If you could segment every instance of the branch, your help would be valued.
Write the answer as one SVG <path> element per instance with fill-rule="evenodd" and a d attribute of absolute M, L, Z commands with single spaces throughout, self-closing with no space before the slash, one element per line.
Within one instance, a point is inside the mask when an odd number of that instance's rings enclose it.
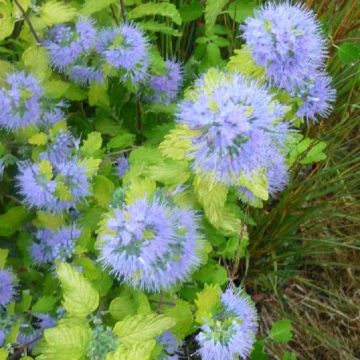
<path fill-rule="evenodd" d="M 28 24 L 29 28 L 37 43 L 37 44 L 41 44 L 41 40 L 40 39 L 35 31 L 35 30 L 32 24 L 27 15 L 27 14 L 22 6 L 18 1 L 19 0 L 14 0 L 14 2 L 21 12 L 23 16 L 26 23 Z"/>

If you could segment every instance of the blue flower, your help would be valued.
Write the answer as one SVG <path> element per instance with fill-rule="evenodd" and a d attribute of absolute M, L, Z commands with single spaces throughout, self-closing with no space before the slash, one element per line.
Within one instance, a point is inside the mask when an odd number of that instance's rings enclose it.
<path fill-rule="evenodd" d="M 152 96 L 150 96 L 150 100 L 156 103 L 164 104 L 168 104 L 176 100 L 177 97 L 182 84 L 182 70 L 180 65 L 178 62 L 171 60 L 165 60 L 166 69 L 166 73 L 163 75 L 153 75 L 150 77 L 149 84 L 152 92 Z"/>
<path fill-rule="evenodd" d="M 188 95 L 186 99 L 180 103 L 177 118 L 178 123 L 186 125 L 195 132 L 193 139 L 193 149 L 188 156 L 193 159 L 193 167 L 196 173 L 209 174 L 217 181 L 230 185 L 237 185 L 240 176 L 244 175 L 251 178 L 253 173 L 268 168 L 268 161 L 272 154 L 277 153 L 279 160 L 284 163 L 279 152 L 288 130 L 287 126 L 279 121 L 283 114 L 283 107 L 276 102 L 265 88 L 252 81 L 245 79 L 239 75 L 210 71 L 197 81 L 194 88 Z M 279 187 L 274 183 L 274 188 Z"/>
<path fill-rule="evenodd" d="M 40 329 L 42 329 L 42 330 L 54 327 L 56 325 L 56 321 L 53 317 L 48 314 L 42 313 L 34 315 L 37 319 L 37 323 Z"/>
<path fill-rule="evenodd" d="M 58 212 L 67 211 L 73 208 L 89 194 L 89 180 L 86 174 L 87 170 L 81 164 L 76 157 L 65 158 L 58 162 L 56 156 L 51 156 L 54 162 L 48 163 L 51 168 L 50 173 L 42 173 L 41 168 L 41 163 L 33 163 L 26 161 L 19 164 L 19 174 L 16 176 L 19 192 L 23 197 L 24 203 L 30 207 L 47 210 L 51 212 Z M 44 158 L 50 154 L 42 154 Z M 41 160 L 46 162 L 47 160 Z"/>
<path fill-rule="evenodd" d="M 115 69 L 122 71 L 122 80 L 125 81 L 129 80 L 136 85 L 137 84 L 145 81 L 148 75 L 149 60 L 148 45 L 148 41 L 143 32 L 133 24 L 123 24 L 114 29 L 105 30 L 100 33 L 99 40 L 97 46 L 97 51 L 103 54 L 107 62 L 112 65 Z"/>
<path fill-rule="evenodd" d="M 199 232 L 198 217 L 194 211 L 180 208 L 173 204 L 158 192 L 153 199 L 139 199 L 129 205 L 114 209 L 104 218 L 99 235 L 99 246 L 100 254 L 99 261 L 119 279 L 137 288 L 154 292 L 169 288 L 178 283 L 187 279 L 190 274 L 200 263 L 200 257 L 199 252 L 202 246 L 201 236 Z"/>
<path fill-rule="evenodd" d="M 159 360 L 178 360 L 181 358 L 178 356 L 179 350 L 180 345 L 181 347 L 181 343 L 171 332 L 167 331 L 164 334 L 158 338 L 159 344 L 160 342 L 163 346 L 163 351 L 160 355 L 158 359 Z"/>
<path fill-rule="evenodd" d="M 67 106 L 64 102 L 56 103 L 43 95 L 42 89 L 39 83 L 32 75 L 28 75 L 23 72 L 15 72 L 7 77 L 4 88 L 0 89 L 0 127 L 12 131 L 24 128 L 30 125 L 36 125 L 43 127 L 61 120 L 64 118 L 63 108 Z"/>
<path fill-rule="evenodd" d="M 313 12 L 302 5 L 297 4 L 293 5 L 288 2 L 279 4 L 269 3 L 263 6 L 260 10 L 256 11 L 254 17 L 247 19 L 241 28 L 244 31 L 243 36 L 247 44 L 251 48 L 252 54 L 257 64 L 264 67 L 266 74 L 275 85 L 289 90 L 293 89 L 296 85 L 302 84 L 304 78 L 311 77 L 313 72 L 318 68 L 323 66 L 325 55 L 326 57 L 325 40 L 320 30 L 320 26 Z"/>
<path fill-rule="evenodd" d="M 124 156 L 120 156 L 117 161 L 117 167 L 116 165 L 117 175 L 120 177 L 118 178 L 122 178 L 129 168 L 129 163 L 128 159 Z"/>
<path fill-rule="evenodd" d="M 52 230 L 46 229 L 37 231 L 36 236 L 36 241 L 30 246 L 30 252 L 33 259 L 36 263 L 40 265 L 51 262 L 55 260 L 66 261 L 72 257 L 75 249 L 76 241 L 81 234 L 81 231 L 74 226 L 62 227 L 56 230 Z"/>
<path fill-rule="evenodd" d="M 104 82 L 104 76 L 102 67 L 98 68 L 91 66 L 79 64 L 74 64 L 69 70 L 68 74 L 70 79 L 74 81 L 76 83 L 82 86 L 86 86 L 93 82 L 100 83 Z"/>
<path fill-rule="evenodd" d="M 229 288 L 221 295 L 221 305 L 215 315 L 213 315 L 211 322 L 203 325 L 200 332 L 197 336 L 196 339 L 200 346 L 198 352 L 203 360 L 232 360 L 238 357 L 245 359 L 250 355 L 254 343 L 257 330 L 257 315 L 256 310 L 249 296 L 243 290 Z"/>
<path fill-rule="evenodd" d="M 335 90 L 330 86 L 331 78 L 324 73 L 318 72 L 313 74 L 313 76 L 306 81 L 303 86 L 297 88 L 291 93 L 296 97 L 300 98 L 302 102 L 297 112 L 297 115 L 311 121 L 315 122 L 317 121 L 316 116 L 319 115 L 323 117 L 327 117 L 332 109 L 332 104 L 335 99 Z"/>
<path fill-rule="evenodd" d="M 95 47 L 97 36 L 97 32 L 91 19 L 80 19 L 73 28 L 69 25 L 57 25 L 50 30 L 47 38 L 44 42 L 44 46 L 48 50 L 51 62 L 54 67 L 61 71 L 67 69 L 69 65 L 73 64 L 83 54 Z"/>
<path fill-rule="evenodd" d="M 0 307 L 4 307 L 11 303 L 13 300 L 16 293 L 15 288 L 13 275 L 8 271 L 4 269 L 0 269 Z"/>

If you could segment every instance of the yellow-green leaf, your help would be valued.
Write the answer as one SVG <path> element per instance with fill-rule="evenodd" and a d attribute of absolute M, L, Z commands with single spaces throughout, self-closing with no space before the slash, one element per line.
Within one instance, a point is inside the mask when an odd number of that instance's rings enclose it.
<path fill-rule="evenodd" d="M 85 277 L 69 264 L 65 263 L 59 263 L 57 266 L 57 274 L 63 290 L 63 306 L 72 315 L 80 317 L 85 317 L 97 309 L 99 302 L 99 294 Z"/>
<path fill-rule="evenodd" d="M 22 59 L 25 65 L 26 69 L 37 77 L 38 79 L 43 80 L 48 78 L 51 74 L 51 70 L 49 66 L 49 59 L 47 51 L 45 48 L 35 45 L 26 49 L 22 55 Z"/>
<path fill-rule="evenodd" d="M 197 298 L 195 301 L 196 307 L 197 305 L 197 310 L 195 314 L 195 319 L 197 323 L 202 324 L 208 320 L 212 318 L 212 316 L 217 310 L 220 303 L 221 290 L 219 286 L 215 285 L 205 285 L 203 290 L 197 294 Z"/>
<path fill-rule="evenodd" d="M 64 2 L 53 0 L 51 0 L 42 5 L 40 12 L 40 16 L 45 22 L 49 26 L 66 22 L 73 20 L 76 16 L 77 12 L 75 8 L 72 7 Z"/>
<path fill-rule="evenodd" d="M 31 136 L 28 140 L 28 143 L 32 145 L 43 145 L 47 144 L 48 138 L 47 134 L 46 134 L 42 132 L 35 134 Z"/>
<path fill-rule="evenodd" d="M 102 138 L 100 133 L 98 132 L 91 132 L 83 143 L 81 150 L 82 154 L 87 157 L 88 156 L 92 156 L 95 152 L 101 148 L 102 144 Z"/>

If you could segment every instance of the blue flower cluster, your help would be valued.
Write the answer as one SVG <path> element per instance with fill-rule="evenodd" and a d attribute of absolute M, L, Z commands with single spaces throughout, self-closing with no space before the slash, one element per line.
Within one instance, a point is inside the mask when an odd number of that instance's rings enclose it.
<path fill-rule="evenodd" d="M 15 289 L 14 278 L 13 274 L 9 271 L 4 269 L 0 269 L 0 308 L 6 306 L 12 302 L 16 293 Z"/>
<path fill-rule="evenodd" d="M 54 67 L 58 70 L 65 73 L 75 82 L 84 86 L 88 85 L 93 82 L 100 83 L 104 82 L 104 71 L 105 64 L 109 64 L 115 69 L 121 72 L 121 79 L 125 81 L 129 80 L 134 84 L 142 83 L 147 79 L 149 63 L 148 41 L 144 33 L 133 24 L 123 24 L 118 27 L 100 30 L 96 29 L 94 22 L 89 19 L 80 19 L 73 27 L 69 25 L 58 25 L 52 28 L 44 45 L 48 49 L 51 61 Z"/>
<path fill-rule="evenodd" d="M 63 110 L 67 105 L 63 102 L 55 103 L 50 99 L 44 95 L 41 85 L 35 77 L 24 72 L 14 72 L 7 77 L 4 88 L 0 88 L 0 127 L 10 131 L 22 129 L 31 125 L 36 125 L 40 127 L 47 127 L 65 118 Z"/>
<path fill-rule="evenodd" d="M 195 172 L 202 174 L 209 174 L 217 181 L 234 186 L 238 185 L 240 176 L 244 175 L 250 179 L 258 173 L 265 170 L 268 183 L 268 191 L 272 194 L 283 189 L 287 182 L 288 178 L 286 166 L 281 150 L 288 132 L 288 126 L 280 121 L 284 112 L 283 107 L 275 101 L 266 88 L 237 74 L 209 71 L 197 81 L 191 93 L 180 103 L 177 118 L 178 123 L 183 124 L 196 132 L 193 141 L 193 148 L 190 155 L 193 159 L 193 165 Z"/>
<path fill-rule="evenodd" d="M 323 116 L 329 112 L 336 93 L 330 86 L 331 80 L 323 70 L 326 56 L 326 43 L 320 29 L 320 25 L 313 12 L 302 5 L 286 2 L 280 4 L 268 3 L 255 13 L 254 17 L 247 19 L 242 27 L 243 35 L 247 45 L 250 46 L 252 54 L 257 64 L 265 68 L 265 72 L 271 83 L 276 86 L 285 89 L 292 95 L 301 99 L 302 103 L 297 116 L 316 121 L 316 114 Z"/>
<path fill-rule="evenodd" d="M 23 198 L 23 201 L 27 206 L 42 210 L 46 210 L 52 212 L 63 212 L 73 208 L 90 193 L 90 187 L 88 171 L 77 154 L 79 144 L 68 131 L 60 131 L 44 152 L 40 154 L 38 162 L 23 161 L 19 165 L 19 172 L 16 178 L 19 191 Z M 74 154 L 71 152 L 75 150 Z"/>
<path fill-rule="evenodd" d="M 56 259 L 60 261 L 65 261 L 71 258 L 74 252 L 76 241 L 82 233 L 76 226 L 75 225 L 62 227 L 54 231 L 48 229 L 38 230 L 36 234 L 36 241 L 30 246 L 30 252 L 34 262 L 40 265 L 52 262 Z"/>
<path fill-rule="evenodd" d="M 198 216 L 193 210 L 183 209 L 172 204 L 163 196 L 155 194 L 153 199 L 140 198 L 131 204 L 118 208 L 113 209 L 105 218 L 102 224 L 99 235 L 99 261 L 119 279 L 137 288 L 154 292 L 168 289 L 179 282 L 186 280 L 190 273 L 200 265 L 200 256 L 199 252 L 202 246 L 202 238 L 199 231 Z"/>
<path fill-rule="evenodd" d="M 149 81 L 150 89 L 151 93 L 150 100 L 156 103 L 164 104 L 168 104 L 176 100 L 177 97 L 182 84 L 182 72 L 181 65 L 177 62 L 173 60 L 165 60 L 166 69 L 164 75 L 152 75 Z"/>
<path fill-rule="evenodd" d="M 255 307 L 250 298 L 243 290 L 229 288 L 221 295 L 221 305 L 215 315 L 213 315 L 212 320 L 203 325 L 201 330 L 196 339 L 200 346 L 198 352 L 203 360 L 232 360 L 238 357 L 245 359 L 250 355 L 253 345 L 256 339 L 257 325 L 257 315 Z"/>

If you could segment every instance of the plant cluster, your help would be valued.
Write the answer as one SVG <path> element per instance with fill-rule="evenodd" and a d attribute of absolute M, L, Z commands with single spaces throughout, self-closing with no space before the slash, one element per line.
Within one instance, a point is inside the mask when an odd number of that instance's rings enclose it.
<path fill-rule="evenodd" d="M 67 4 L 51 0 L 40 9 L 43 40 L 33 46 L 25 30 L 21 39 L 27 47 L 18 60 L 0 63 L 0 164 L 4 204 L 0 222 L 0 357 L 14 359 L 23 355 L 41 360 L 110 360 L 181 359 L 189 353 L 206 360 L 229 360 L 249 358 L 254 348 L 258 326 L 256 306 L 240 284 L 239 261 L 248 257 L 248 226 L 257 226 L 248 211 L 253 207 L 260 208 L 271 197 L 275 202 L 290 181 L 292 165 L 296 162 L 306 165 L 323 159 L 325 144 L 301 135 L 301 126 L 329 113 L 335 94 L 325 70 L 326 42 L 313 13 L 300 5 L 268 4 L 256 11 L 241 27 L 244 43 L 224 66 L 206 68 L 194 82 L 185 76 L 185 65 L 173 58 L 163 58 L 145 28 L 134 22 L 90 16 L 100 10 L 94 1 L 86 1 L 77 20 Z M 145 3 L 130 11 L 133 19 L 159 11 L 161 16 L 171 16 L 176 23 L 176 10 L 167 3 Z M 282 342 L 287 338 L 291 325 L 285 321 L 275 325 L 271 339 Z"/>

